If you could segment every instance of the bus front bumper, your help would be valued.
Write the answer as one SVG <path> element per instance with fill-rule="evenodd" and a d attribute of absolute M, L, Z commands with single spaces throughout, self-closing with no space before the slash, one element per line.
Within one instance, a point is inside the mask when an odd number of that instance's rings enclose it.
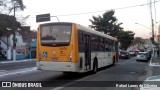
<path fill-rule="evenodd" d="M 77 72 L 78 70 L 77 66 L 78 68 L 78 64 L 77 63 L 67 62 L 52 62 L 44 61 L 40 61 L 36 63 L 37 65 L 37 69 L 40 70 L 46 70 L 59 71 L 64 71 L 73 72 Z"/>

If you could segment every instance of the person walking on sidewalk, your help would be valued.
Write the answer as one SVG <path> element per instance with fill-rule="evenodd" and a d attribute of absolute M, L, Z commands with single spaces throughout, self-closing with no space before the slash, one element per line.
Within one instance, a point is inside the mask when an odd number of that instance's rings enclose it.
<path fill-rule="evenodd" d="M 157 51 L 157 57 L 159 57 L 159 48 Z"/>

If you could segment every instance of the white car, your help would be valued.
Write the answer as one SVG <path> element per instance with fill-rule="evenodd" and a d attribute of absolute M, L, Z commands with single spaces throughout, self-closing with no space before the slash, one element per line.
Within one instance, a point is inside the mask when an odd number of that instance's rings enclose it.
<path fill-rule="evenodd" d="M 147 61 L 149 60 L 149 53 L 147 52 L 139 52 L 136 57 L 136 60 L 140 60 Z"/>
<path fill-rule="evenodd" d="M 144 87 L 140 87 L 140 90 L 160 90 L 160 86 L 159 88 L 160 84 L 160 75 L 156 76 L 152 76 L 147 78 L 144 82 L 144 84 L 143 82 Z M 145 84 L 145 82 L 147 83 L 149 84 Z M 151 84 L 150 82 L 151 80 Z"/>

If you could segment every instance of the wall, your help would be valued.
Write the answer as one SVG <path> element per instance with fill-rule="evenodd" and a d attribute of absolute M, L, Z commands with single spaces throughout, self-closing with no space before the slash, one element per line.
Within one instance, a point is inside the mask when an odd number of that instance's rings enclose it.
<path fill-rule="evenodd" d="M 17 46 L 16 49 L 16 59 L 24 59 L 29 58 L 29 52 L 30 54 L 29 50 L 29 47 L 23 46 Z"/>

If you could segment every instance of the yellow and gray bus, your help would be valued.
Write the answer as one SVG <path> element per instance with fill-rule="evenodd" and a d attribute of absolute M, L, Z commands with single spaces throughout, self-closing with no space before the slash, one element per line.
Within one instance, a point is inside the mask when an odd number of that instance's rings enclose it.
<path fill-rule="evenodd" d="M 93 71 L 95 74 L 99 68 L 114 64 L 118 61 L 118 42 L 117 38 L 112 37 L 103 33 L 90 29 L 81 25 L 75 23 L 65 22 L 53 22 L 55 23 L 50 23 L 40 24 L 38 28 L 37 39 L 37 46 L 36 48 L 37 54 L 36 58 L 37 62 L 37 69 L 40 70 L 49 70 L 67 72 L 84 72 Z"/>

